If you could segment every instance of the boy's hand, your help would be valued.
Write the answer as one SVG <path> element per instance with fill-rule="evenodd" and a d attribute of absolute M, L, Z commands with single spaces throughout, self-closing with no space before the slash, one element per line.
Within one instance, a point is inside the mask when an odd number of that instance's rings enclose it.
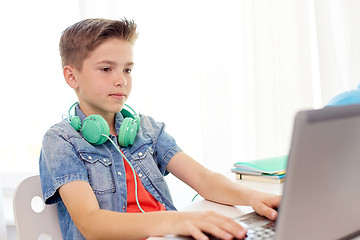
<path fill-rule="evenodd" d="M 195 239 L 200 240 L 205 240 L 209 239 L 205 233 L 210 234 L 215 237 L 222 239 L 230 239 L 237 238 L 241 239 L 245 238 L 247 231 L 238 223 L 232 219 L 216 213 L 212 211 L 202 212 L 198 213 L 190 212 L 180 212 L 178 220 L 174 226 L 177 229 L 174 229 L 177 235 L 184 235 L 191 236 Z"/>
<path fill-rule="evenodd" d="M 251 200 L 251 206 L 259 215 L 264 216 L 271 220 L 276 220 L 278 214 L 276 210 L 275 209 L 279 207 L 281 199 L 281 196 L 277 196 L 269 194 L 263 193 L 259 193 L 254 196 Z"/>

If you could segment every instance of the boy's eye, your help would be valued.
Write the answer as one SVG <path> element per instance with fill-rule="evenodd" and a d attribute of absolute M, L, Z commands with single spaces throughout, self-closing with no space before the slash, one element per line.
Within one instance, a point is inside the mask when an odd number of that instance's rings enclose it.
<path fill-rule="evenodd" d="M 129 73 L 131 73 L 132 69 L 124 69 L 124 72 Z"/>
<path fill-rule="evenodd" d="M 103 68 L 101 68 L 101 71 L 108 72 L 112 71 L 111 70 L 111 68 L 107 67 Z"/>

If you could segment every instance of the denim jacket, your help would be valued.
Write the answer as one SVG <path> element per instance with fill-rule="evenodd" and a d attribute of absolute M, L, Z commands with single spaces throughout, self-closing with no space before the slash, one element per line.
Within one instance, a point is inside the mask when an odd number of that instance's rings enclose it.
<path fill-rule="evenodd" d="M 41 183 L 45 204 L 52 204 L 57 203 L 59 220 L 62 233 L 64 239 L 85 239 L 74 224 L 57 190 L 63 185 L 70 182 L 80 180 L 88 182 L 91 186 L 95 194 L 101 209 L 122 212 L 127 212 L 127 193 L 125 169 L 122 157 L 110 141 L 106 141 L 103 145 L 92 145 L 84 139 L 81 132 L 77 132 L 65 119 L 50 128 L 45 135 L 43 140 L 39 163 Z M 181 150 L 171 136 L 165 132 L 163 123 L 155 122 L 151 117 L 140 115 L 141 123 L 134 144 L 125 148 L 119 147 L 133 166 L 146 190 L 150 193 L 169 210 L 176 210 L 171 199 L 170 192 L 164 178 L 168 173 L 166 169 L 168 163 L 173 156 Z M 115 130 L 117 135 L 124 117 L 118 112 L 115 116 Z M 86 117 L 77 105 L 75 110 L 82 122 Z M 111 134 L 110 138 L 117 144 L 116 137 Z"/>

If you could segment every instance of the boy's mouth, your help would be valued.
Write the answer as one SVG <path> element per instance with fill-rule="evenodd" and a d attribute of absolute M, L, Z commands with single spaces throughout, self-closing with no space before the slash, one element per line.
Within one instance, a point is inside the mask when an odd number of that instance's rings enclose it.
<path fill-rule="evenodd" d="M 115 94 L 110 94 L 110 98 L 111 97 L 118 99 L 124 99 L 126 95 L 123 93 L 113 93 Z"/>

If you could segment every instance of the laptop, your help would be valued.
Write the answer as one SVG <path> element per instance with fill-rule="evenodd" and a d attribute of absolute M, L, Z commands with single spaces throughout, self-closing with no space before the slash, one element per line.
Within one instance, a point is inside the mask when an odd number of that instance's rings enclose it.
<path fill-rule="evenodd" d="M 308 239 L 320 240 L 343 239 L 360 239 L 360 200 L 360 105 L 350 105 L 348 106 L 329 107 L 318 110 L 310 110 L 298 112 L 295 118 L 291 145 L 288 158 L 287 173 L 284 185 L 283 195 L 276 223 L 254 213 L 234 218 L 248 229 L 248 235 L 246 239 L 268 239 L 285 240 Z"/>
<path fill-rule="evenodd" d="M 327 107 L 323 109 L 300 111 L 295 117 L 292 139 L 288 158 L 286 179 L 285 180 L 281 205 L 278 210 L 279 214 L 275 222 L 258 215 L 254 212 L 233 218 L 248 230 L 246 239 L 305 240 L 333 240 L 360 239 L 360 105 Z M 166 237 L 165 239 L 192 239 L 188 237 Z M 209 236 L 211 240 L 216 238 Z"/>

